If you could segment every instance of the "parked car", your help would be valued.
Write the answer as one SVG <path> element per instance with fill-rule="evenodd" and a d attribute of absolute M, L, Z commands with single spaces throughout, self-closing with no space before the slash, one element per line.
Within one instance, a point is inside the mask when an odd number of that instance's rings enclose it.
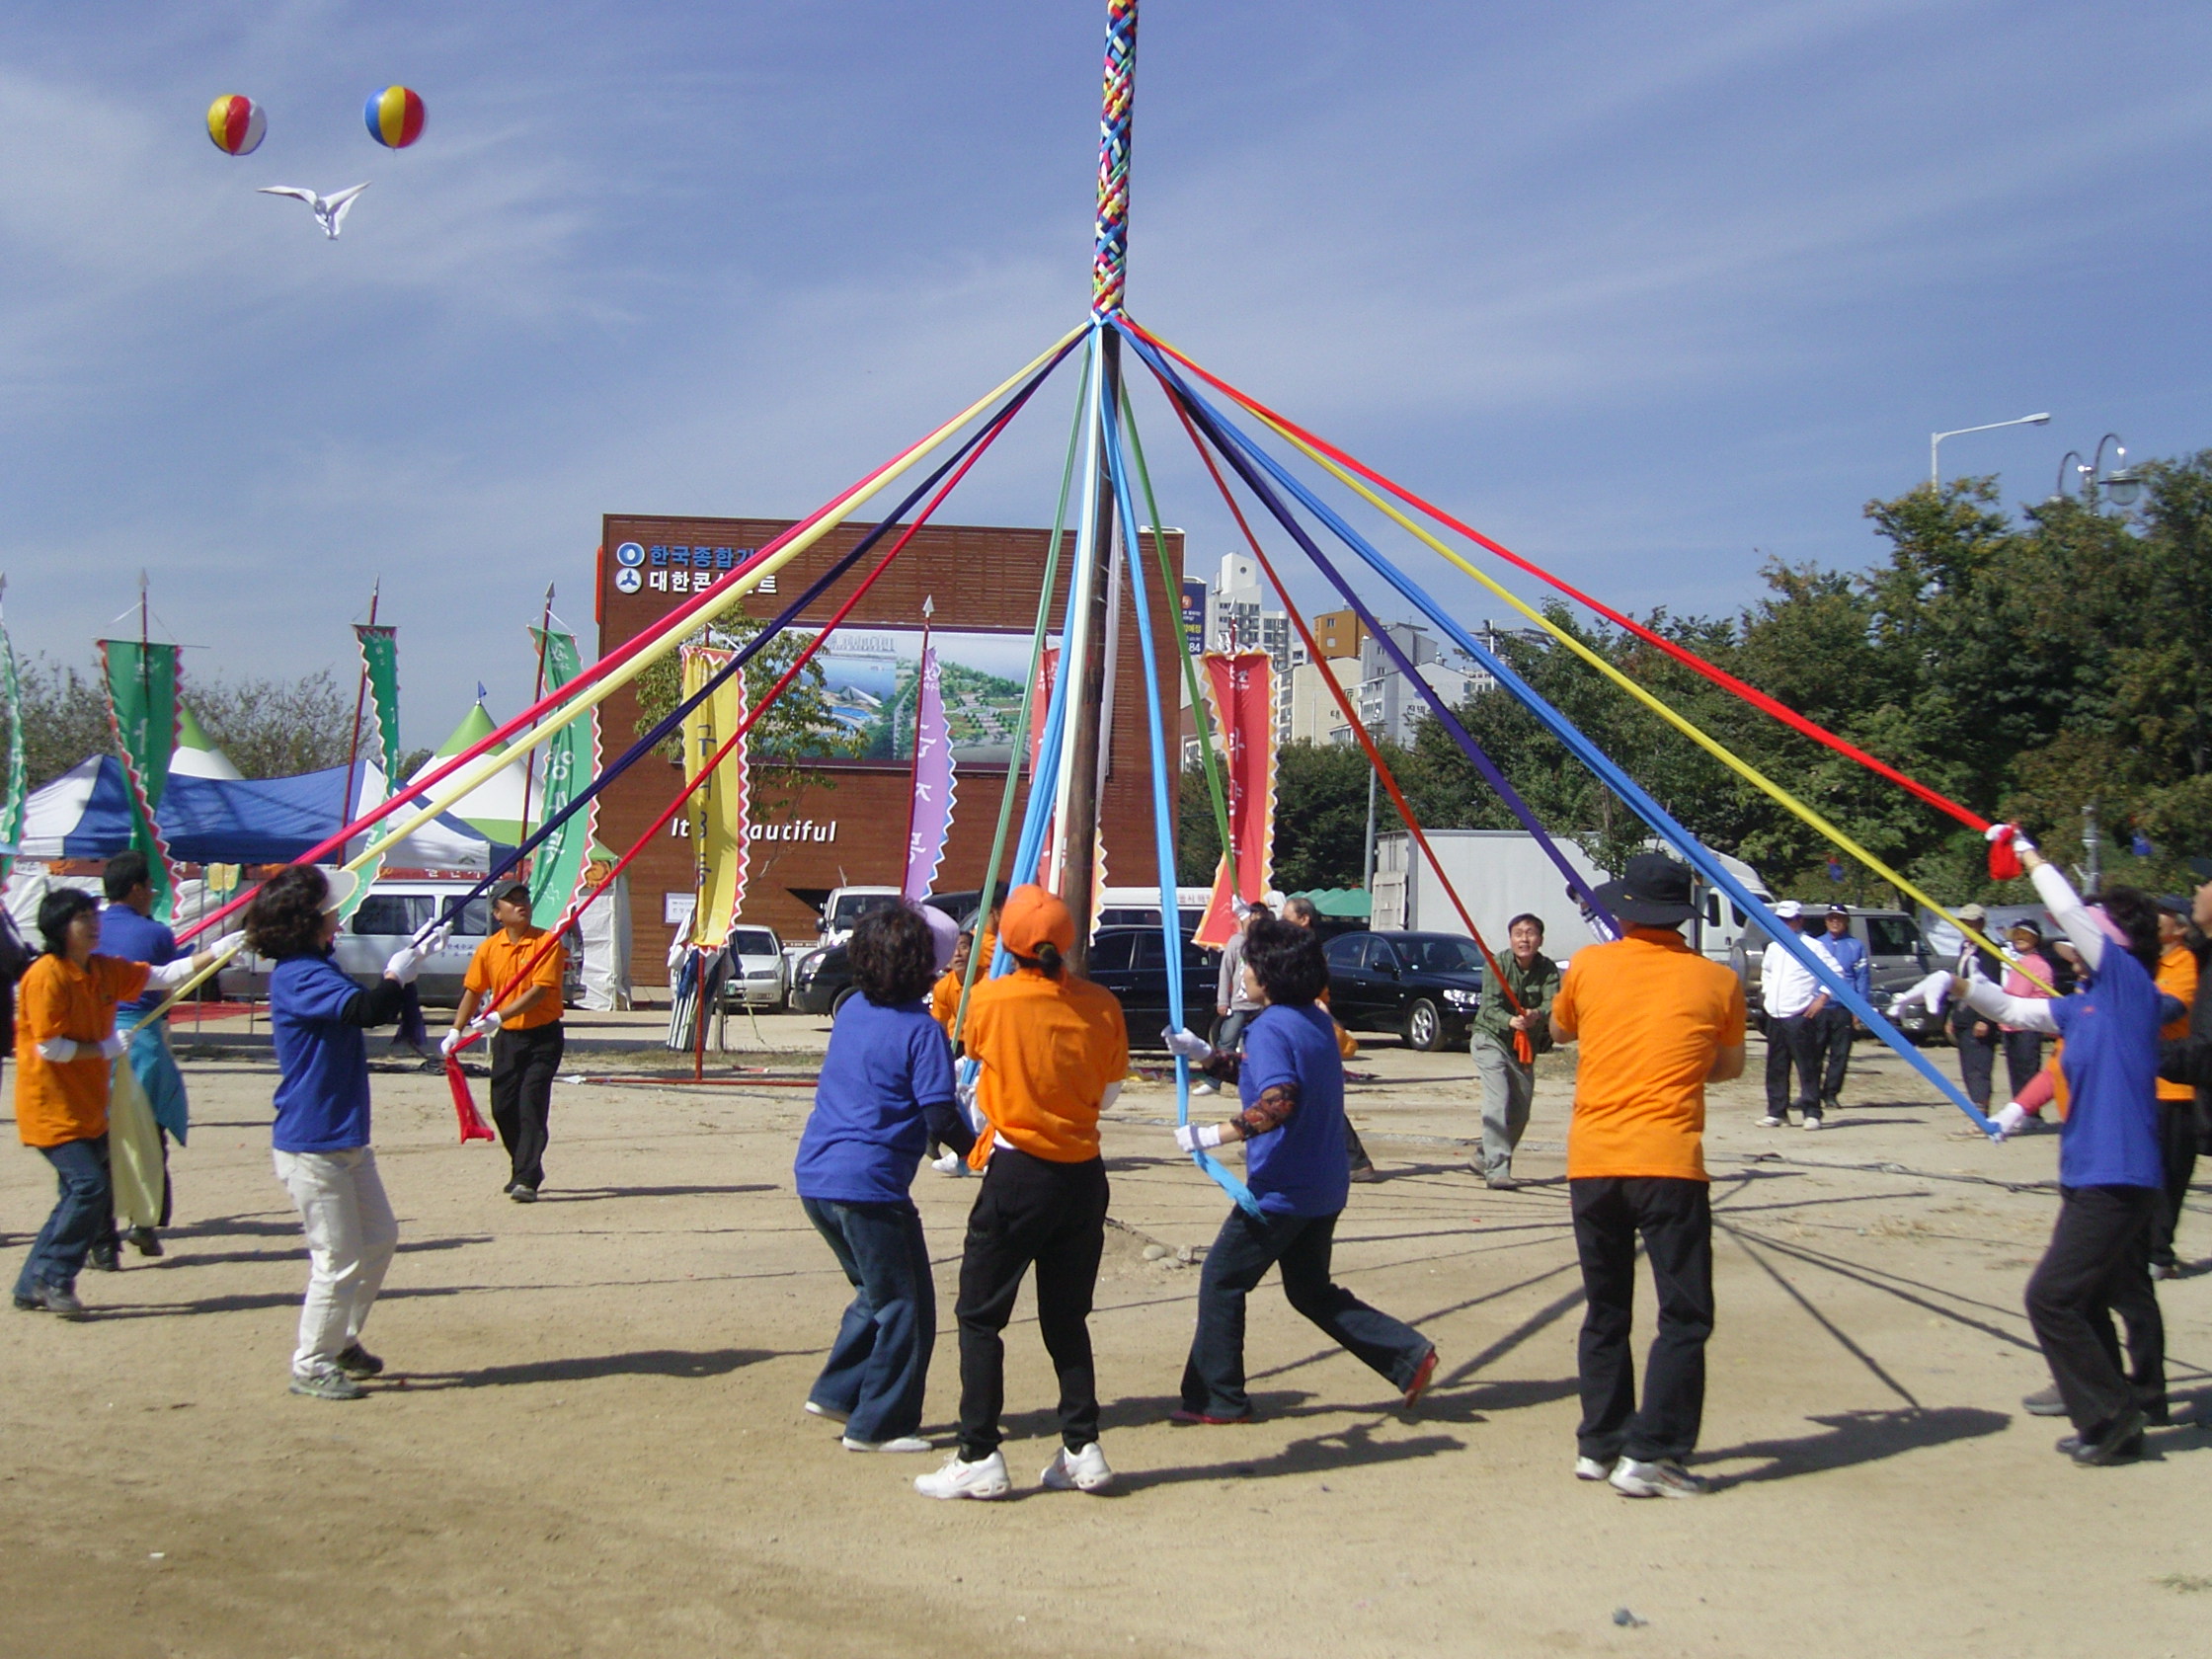
<path fill-rule="evenodd" d="M 742 925 L 731 928 L 727 944 L 732 970 L 724 984 L 724 998 L 726 1006 L 747 1006 L 773 1011 L 782 1008 L 787 992 L 783 946 L 774 931 L 764 927 Z"/>
<path fill-rule="evenodd" d="M 1479 951 L 1470 938 L 1447 933 L 1367 931 L 1341 935 L 1326 944 L 1333 1015 L 1351 1031 L 1396 1031 L 1408 1047 L 1427 1052 L 1449 1047 L 1465 1048 L 1482 986 L 1483 962 Z"/>
<path fill-rule="evenodd" d="M 1925 979 L 1936 964 L 1915 918 L 1898 909 L 1852 909 L 1850 932 L 1867 947 L 1872 1005 L 1888 1015 L 1898 994 Z M 1772 937 L 1754 920 L 1748 924 L 1731 953 L 1731 964 L 1744 984 L 1747 1008 L 1755 1025 L 1764 1031 L 1764 1012 L 1760 997 L 1760 976 L 1763 954 Z M 1937 1022 L 1929 1019 L 1924 1008 L 1910 1001 L 1892 1016 L 1908 1036 L 1919 1042 L 1936 1035 Z M 1816 938 L 1825 932 L 1824 914 L 1816 910 L 1810 917 L 1806 935 Z"/>
<path fill-rule="evenodd" d="M 1150 927 L 1103 927 L 1092 937 L 1087 977 L 1115 994 L 1122 1004 L 1129 1040 L 1133 1048 L 1159 1048 L 1161 1029 L 1170 1023 L 1165 942 L 1157 923 Z M 1213 1021 L 1221 953 L 1196 945 L 1187 934 L 1182 939 L 1183 1007 L 1172 1022 L 1204 1035 Z"/>

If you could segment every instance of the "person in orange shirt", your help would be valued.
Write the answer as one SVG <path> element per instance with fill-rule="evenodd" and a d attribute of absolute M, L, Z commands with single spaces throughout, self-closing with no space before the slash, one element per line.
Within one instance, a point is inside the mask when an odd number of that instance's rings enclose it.
<path fill-rule="evenodd" d="M 1059 1377 L 1062 1447 L 1040 1476 L 1047 1487 L 1097 1492 L 1114 1479 L 1098 1442 L 1099 1409 L 1087 1322 L 1102 1252 L 1109 1188 L 1099 1143 L 1098 1115 L 1118 1094 L 1128 1069 L 1128 1042 L 1121 1006 L 1111 992 L 1072 974 L 1063 961 L 1075 945 L 1075 922 L 1065 903 L 1039 886 L 1017 888 L 1002 907 L 1000 939 L 1014 959 L 1014 972 L 973 988 L 962 1033 L 967 1056 L 979 1064 L 974 1104 L 984 1123 L 969 1161 L 986 1172 L 968 1225 L 955 1311 L 960 1333 L 961 1397 L 958 1448 L 941 1470 L 916 1478 L 916 1489 L 930 1498 L 993 1498 L 1011 1487 L 1000 1447 L 1003 1394 L 1003 1332 L 1023 1278 L 1035 1264 L 1038 1328 Z"/>
<path fill-rule="evenodd" d="M 125 1052 L 125 1039 L 117 1033 L 117 1007 L 152 987 L 172 988 L 214 961 L 212 949 L 155 968 L 94 953 L 100 933 L 99 907 L 90 895 L 75 889 L 56 889 L 41 901 L 38 925 L 46 948 L 20 981 L 16 1038 L 16 1113 L 20 1139 L 47 1158 L 59 1181 L 59 1199 L 33 1246 L 13 1291 L 17 1308 L 81 1319 L 87 1310 L 75 1295 L 75 1281 L 97 1239 L 113 1233 L 113 1202 L 107 1134 L 113 1063 Z M 236 936 L 226 936 L 215 949 L 228 948 Z"/>
<path fill-rule="evenodd" d="M 1744 1067 L 1745 1000 L 1737 976 L 1694 951 L 1679 930 L 1695 911 L 1691 869 L 1662 853 L 1632 857 L 1622 878 L 1598 888 L 1596 897 L 1627 929 L 1622 939 L 1585 947 L 1571 959 L 1551 1009 L 1553 1040 L 1580 1045 L 1567 1155 L 1570 1204 L 1587 1298 L 1578 1351 L 1583 1419 L 1578 1429 L 1577 1478 L 1606 1481 L 1630 1498 L 1702 1496 L 1706 1483 L 1682 1467 L 1698 1442 L 1703 1402 L 1704 1347 L 1714 1321 L 1709 1195 L 1701 1148 L 1705 1083 L 1738 1077 Z M 1630 1346 L 1636 1250 L 1639 1235 L 1651 1266 L 1660 1310 L 1639 1410 Z"/>
<path fill-rule="evenodd" d="M 2157 1089 L 2165 1181 L 2161 1206 L 2150 1240 L 2151 1277 L 2155 1280 L 2174 1279 L 2179 1271 L 2175 1250 L 2175 1234 L 2180 1214 L 2193 1174 L 2199 1145 L 2199 1122 L 2194 1089 L 2190 1084 L 2161 1079 Z M 2199 963 L 2189 941 L 2191 899 L 2161 899 L 2159 915 L 2161 955 L 2155 977 L 2157 989 L 2179 1000 L 2185 1010 L 2193 1009 L 2199 982 Z M 2162 1042 L 2188 1037 L 2191 1019 L 2188 1012 L 2161 1029 Z"/>
<path fill-rule="evenodd" d="M 490 1036 L 492 1116 L 511 1158 L 511 1179 L 504 1191 L 514 1203 L 536 1202 L 543 1179 L 542 1159 L 548 1143 L 552 1085 L 565 1048 L 562 991 L 567 950 L 558 943 L 528 972 L 527 981 L 508 992 L 504 1006 L 490 1006 L 491 1001 L 514 983 L 544 942 L 545 930 L 533 924 L 528 884 L 516 880 L 501 889 L 494 899 L 493 919 L 499 928 L 476 949 L 465 977 L 463 994 L 441 1052 L 449 1057 L 469 1034 Z"/>

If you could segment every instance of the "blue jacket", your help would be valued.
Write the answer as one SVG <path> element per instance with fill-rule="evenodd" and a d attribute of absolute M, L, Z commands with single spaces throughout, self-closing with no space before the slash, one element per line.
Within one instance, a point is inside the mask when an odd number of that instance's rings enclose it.
<path fill-rule="evenodd" d="M 1824 927 L 1818 936 L 1853 988 L 1862 996 L 1870 992 L 1870 963 L 1866 946 L 1856 937 L 1848 933 L 1840 937 L 1829 934 Z"/>

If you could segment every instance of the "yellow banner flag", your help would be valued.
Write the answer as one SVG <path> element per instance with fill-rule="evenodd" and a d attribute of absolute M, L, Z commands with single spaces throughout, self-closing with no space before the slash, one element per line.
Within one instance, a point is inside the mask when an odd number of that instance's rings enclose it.
<path fill-rule="evenodd" d="M 742 907 L 749 870 L 747 743 L 740 741 L 691 795 L 687 821 L 694 853 L 696 899 L 690 938 L 699 947 L 716 950 L 724 944 Z M 732 674 L 686 718 L 682 729 L 685 782 L 696 779 L 714 755 L 745 721 L 747 710 L 743 671 Z M 733 658 L 731 651 L 686 645 L 681 656 L 683 693 L 687 700 Z"/>

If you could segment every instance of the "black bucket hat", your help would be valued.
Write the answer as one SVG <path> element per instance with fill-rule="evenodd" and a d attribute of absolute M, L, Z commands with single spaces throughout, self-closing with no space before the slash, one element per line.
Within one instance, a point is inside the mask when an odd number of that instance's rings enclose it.
<path fill-rule="evenodd" d="M 1648 852 L 1632 856 L 1622 877 L 1598 887 L 1596 898 L 1621 921 L 1640 925 L 1667 926 L 1687 920 L 1696 912 L 1693 898 L 1693 873 L 1688 866 L 1662 853 Z"/>

